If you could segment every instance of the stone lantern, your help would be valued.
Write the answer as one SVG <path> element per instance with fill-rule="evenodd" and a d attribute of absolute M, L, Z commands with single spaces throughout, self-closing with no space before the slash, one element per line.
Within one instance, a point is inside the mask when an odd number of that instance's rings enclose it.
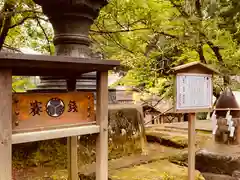
<path fill-rule="evenodd" d="M 48 17 L 53 27 L 55 36 L 54 35 L 55 55 L 62 56 L 69 56 L 76 57 L 87 58 L 86 60 L 93 58 L 93 54 L 89 48 L 90 44 L 90 40 L 88 36 L 90 28 L 94 21 L 98 16 L 101 8 L 108 4 L 108 0 L 34 0 L 34 2 L 41 6 L 45 15 Z M 45 77 L 40 77 L 41 82 L 38 86 L 34 91 L 66 91 L 66 81 L 61 77 L 54 78 L 50 76 Z M 77 90 L 86 91 L 95 91 L 96 87 L 96 73 L 92 72 L 79 76 L 77 82 Z M 101 58 L 98 59 L 101 60 Z"/>

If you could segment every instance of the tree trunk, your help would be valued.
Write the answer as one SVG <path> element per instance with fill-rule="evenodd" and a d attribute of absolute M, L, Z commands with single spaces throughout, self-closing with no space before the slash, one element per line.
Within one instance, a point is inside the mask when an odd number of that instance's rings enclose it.
<path fill-rule="evenodd" d="M 11 26 L 11 20 L 14 14 L 15 6 L 16 2 L 15 4 L 14 1 L 10 0 L 6 0 L 3 7 L 0 12 L 0 50 L 2 50 L 5 40 L 8 34 L 9 30 Z"/>

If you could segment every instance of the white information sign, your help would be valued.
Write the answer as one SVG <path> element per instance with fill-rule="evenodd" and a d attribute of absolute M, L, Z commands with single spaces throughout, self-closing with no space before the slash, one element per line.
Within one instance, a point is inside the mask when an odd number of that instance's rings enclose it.
<path fill-rule="evenodd" d="M 177 74 L 176 79 L 176 110 L 179 111 L 190 110 L 197 111 L 203 109 L 207 109 L 212 108 L 212 95 L 213 91 L 212 84 L 212 75 L 206 74 L 191 74 L 187 73 L 185 74 L 181 73 L 183 74 Z"/>

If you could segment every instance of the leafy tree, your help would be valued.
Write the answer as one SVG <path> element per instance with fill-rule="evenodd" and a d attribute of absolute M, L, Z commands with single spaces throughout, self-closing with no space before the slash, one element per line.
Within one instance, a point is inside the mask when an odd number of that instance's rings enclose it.
<path fill-rule="evenodd" d="M 217 69 L 223 74 L 225 86 L 230 86 L 230 75 L 239 73 L 240 66 L 239 53 L 239 49 L 237 37 L 237 30 L 233 31 L 226 27 L 221 26 L 233 17 L 237 17 L 237 13 L 230 14 L 228 18 L 224 18 L 224 12 L 223 7 L 232 8 L 232 4 L 226 6 L 226 1 L 220 1 L 216 3 L 207 1 L 200 1 L 196 0 L 194 4 L 188 4 L 183 1 L 167 0 L 121 0 L 123 1 L 112 0 L 110 4 L 103 10 L 98 20 L 93 26 L 91 36 L 94 42 L 93 48 L 104 53 L 106 58 L 115 59 L 121 59 L 123 67 L 119 71 L 125 75 L 121 83 L 129 85 L 138 86 L 149 92 L 171 96 L 171 90 L 167 87 L 172 87 L 172 80 L 170 72 L 171 67 L 193 61 L 200 61 Z M 221 89 L 216 84 L 215 89 L 215 96 L 218 96 Z M 234 29 L 238 28 L 238 21 L 230 27 Z"/>
<path fill-rule="evenodd" d="M 20 49 L 24 47 L 29 47 L 37 51 L 45 53 L 53 54 L 53 49 L 52 40 L 53 34 L 52 29 L 47 18 L 43 14 L 40 7 L 35 4 L 32 0 L 0 0 L 0 30 L 1 28 L 0 35 L 0 50 L 9 51 L 11 52 L 22 53 Z M 13 91 L 23 91 L 27 88 L 34 86 L 31 82 L 29 77 L 13 77 Z"/>
<path fill-rule="evenodd" d="M 108 59 L 116 59 L 121 60 L 122 65 L 118 72 L 124 76 L 120 83 L 127 85 L 135 86 L 147 92 L 163 95 L 171 96 L 172 79 L 170 73 L 171 67 L 193 61 L 200 61 L 210 65 L 219 70 L 224 76 L 224 84 L 228 86 L 232 84 L 229 77 L 230 75 L 239 73 L 240 66 L 239 55 L 239 17 L 238 10 L 239 2 L 236 0 L 230 2 L 227 0 L 206 0 L 202 1 L 166 0 L 112 0 L 101 12 L 100 16 L 92 27 L 90 36 L 93 42 L 92 46 L 94 50 L 100 52 Z M 0 36 L 0 49 L 9 49 L 19 53 L 21 47 L 29 47 L 37 51 L 45 53 L 53 54 L 54 50 L 52 41 L 53 37 L 53 33 L 52 28 L 47 18 L 43 15 L 40 7 L 35 4 L 32 0 L 1 0 L 0 25 L 1 29 Z M 217 86 L 216 82 L 215 95 L 218 96 L 222 85 Z M 214 81 L 219 82 L 218 79 Z"/>

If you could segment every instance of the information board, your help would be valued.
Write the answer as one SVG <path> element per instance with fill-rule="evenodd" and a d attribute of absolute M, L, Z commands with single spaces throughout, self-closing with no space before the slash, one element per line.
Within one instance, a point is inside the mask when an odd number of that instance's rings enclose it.
<path fill-rule="evenodd" d="M 94 103 L 94 98 L 93 93 L 85 92 L 71 92 L 67 93 L 17 93 L 13 94 L 13 131 L 31 131 L 47 129 L 62 127 L 66 127 L 78 125 L 84 125 L 95 122 Z"/>
<path fill-rule="evenodd" d="M 176 111 L 181 111 L 194 112 L 206 110 L 212 108 L 212 95 L 213 91 L 212 82 L 212 75 L 206 74 L 198 74 L 180 73 L 182 74 L 177 74 L 176 79 Z"/>

